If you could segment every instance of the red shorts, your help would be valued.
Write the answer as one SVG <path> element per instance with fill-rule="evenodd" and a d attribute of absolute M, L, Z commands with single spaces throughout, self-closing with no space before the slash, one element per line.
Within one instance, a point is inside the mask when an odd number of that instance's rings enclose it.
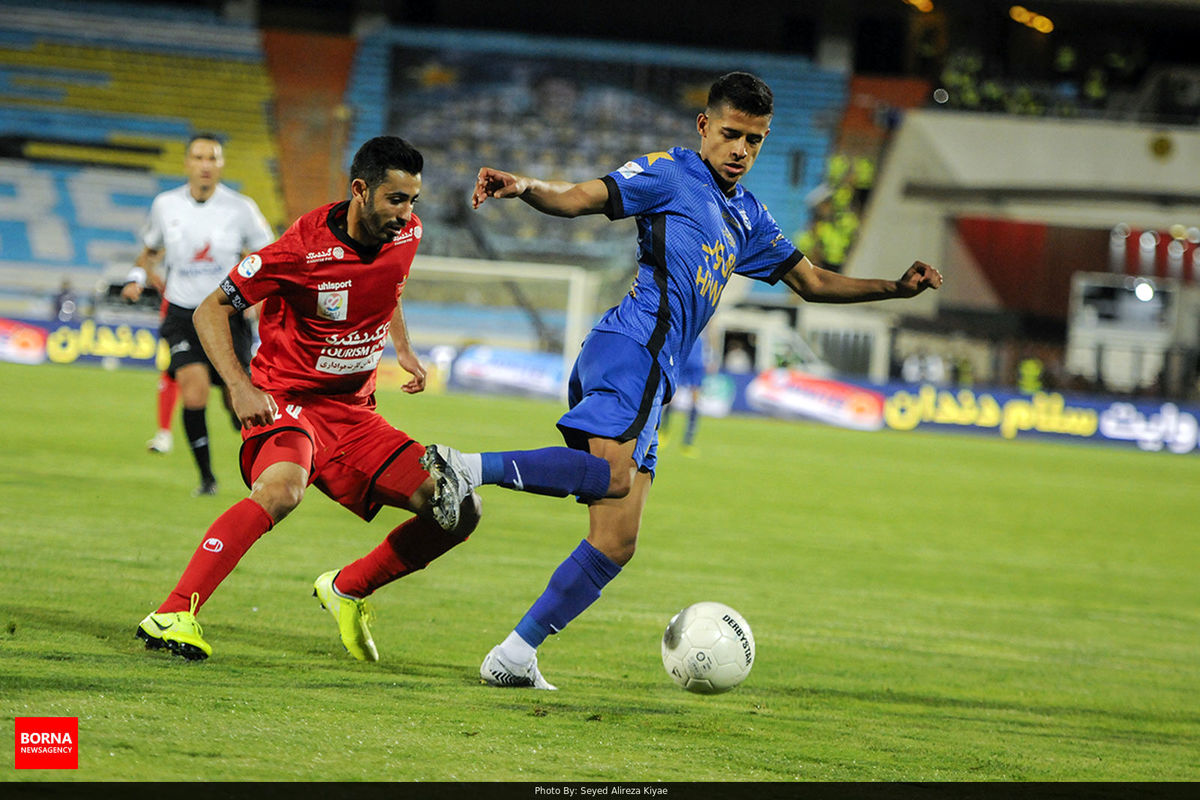
<path fill-rule="evenodd" d="M 313 444 L 312 464 L 307 465 L 310 484 L 314 484 L 325 494 L 369 522 L 383 506 L 371 498 L 377 480 L 387 470 L 390 491 L 409 496 L 430 476 L 418 463 L 426 448 L 401 431 L 391 426 L 375 409 L 374 401 L 353 405 L 340 399 L 315 395 L 283 395 L 272 393 L 279 407 L 279 415 L 272 425 L 244 429 L 240 460 L 242 476 L 247 486 L 251 486 L 251 472 L 261 448 L 274 435 L 284 431 L 297 431 L 305 435 Z"/>

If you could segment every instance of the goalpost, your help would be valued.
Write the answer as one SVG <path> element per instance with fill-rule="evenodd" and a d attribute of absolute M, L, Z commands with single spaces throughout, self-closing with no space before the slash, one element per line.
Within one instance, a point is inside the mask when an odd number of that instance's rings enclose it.
<path fill-rule="evenodd" d="M 562 377 L 558 392 L 565 393 L 566 377 L 583 340 L 601 309 L 600 276 L 594 271 L 575 266 L 553 264 L 481 260 L 417 255 L 404 294 L 405 316 L 413 342 L 419 348 L 448 346 L 461 349 L 475 345 L 534 353 L 553 353 L 562 361 Z"/>

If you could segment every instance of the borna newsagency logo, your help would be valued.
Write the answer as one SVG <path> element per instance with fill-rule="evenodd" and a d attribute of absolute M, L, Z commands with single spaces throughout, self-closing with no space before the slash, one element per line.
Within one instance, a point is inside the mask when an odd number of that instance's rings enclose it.
<path fill-rule="evenodd" d="M 78 717 L 16 717 L 14 721 L 14 768 L 19 769 L 78 769 Z"/>

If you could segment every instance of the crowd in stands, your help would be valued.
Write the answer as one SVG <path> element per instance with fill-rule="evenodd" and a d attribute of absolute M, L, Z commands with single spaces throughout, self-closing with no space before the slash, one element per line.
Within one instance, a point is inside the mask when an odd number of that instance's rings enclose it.
<path fill-rule="evenodd" d="M 813 211 L 811 224 L 793 237 L 797 247 L 814 262 L 834 271 L 841 271 L 858 233 L 864 208 L 875 179 L 876 161 L 871 156 L 836 153 L 828 161 L 823 181 L 811 195 L 810 201 Z"/>
<path fill-rule="evenodd" d="M 947 58 L 939 76 L 940 91 L 934 101 L 951 108 L 1032 116 L 1049 115 L 1063 117 L 1098 115 L 1107 108 L 1115 95 L 1127 95 L 1135 89 L 1145 73 L 1146 61 L 1144 52 L 1112 50 L 1095 60 L 1084 60 L 1073 45 L 1063 43 L 1055 50 L 1051 66 L 1043 78 L 1035 79 L 1012 76 L 988 61 L 977 50 L 963 49 L 954 52 Z"/>
<path fill-rule="evenodd" d="M 426 158 L 426 192 L 422 200 L 422 215 L 437 223 L 422 246 L 430 254 L 473 257 L 501 257 L 516 260 L 570 259 L 574 263 L 605 264 L 627 253 L 632 228 L 600 218 L 564 222 L 545 215 L 530 214 L 511 204 L 489 204 L 471 213 L 467 202 L 479 167 L 486 165 L 554 180 L 581 181 L 601 176 L 639 155 L 690 142 L 694 136 L 689 109 L 608 82 L 595 73 L 604 66 L 560 63 L 545 59 L 507 65 L 502 73 L 458 57 L 452 67 L 431 59 L 421 63 L 411 58 L 389 99 L 391 124 L 421 146 Z"/>

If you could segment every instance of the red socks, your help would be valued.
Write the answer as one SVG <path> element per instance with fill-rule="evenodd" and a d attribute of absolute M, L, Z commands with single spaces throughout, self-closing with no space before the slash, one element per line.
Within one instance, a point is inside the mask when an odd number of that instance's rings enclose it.
<path fill-rule="evenodd" d="M 160 375 L 158 385 L 157 404 L 158 426 L 159 430 L 171 431 L 173 414 L 178 396 L 178 383 L 165 372 Z"/>
<path fill-rule="evenodd" d="M 160 614 L 189 610 L 192 592 L 199 593 L 198 607 L 203 605 L 216 588 L 234 568 L 241 558 L 256 541 L 273 526 L 273 519 L 258 503 L 247 498 L 232 506 L 211 525 L 187 566 L 177 585 L 163 604 L 157 610 Z"/>
<path fill-rule="evenodd" d="M 414 517 L 393 530 L 384 541 L 368 554 L 343 568 L 333 582 L 337 591 L 350 597 L 364 598 L 386 584 L 412 572 L 422 569 L 432 561 L 463 541 L 444 531 L 437 523 Z"/>
<path fill-rule="evenodd" d="M 197 609 L 202 606 L 254 543 L 274 525 L 272 519 L 258 503 L 246 498 L 231 507 L 212 524 L 185 569 L 176 587 L 157 611 L 161 614 L 189 610 L 192 593 L 199 594 Z M 390 532 L 383 542 L 368 554 L 343 568 L 335 580 L 336 591 L 351 597 L 363 598 L 390 582 L 420 569 L 464 540 L 447 533 L 435 522 L 414 517 Z"/>

